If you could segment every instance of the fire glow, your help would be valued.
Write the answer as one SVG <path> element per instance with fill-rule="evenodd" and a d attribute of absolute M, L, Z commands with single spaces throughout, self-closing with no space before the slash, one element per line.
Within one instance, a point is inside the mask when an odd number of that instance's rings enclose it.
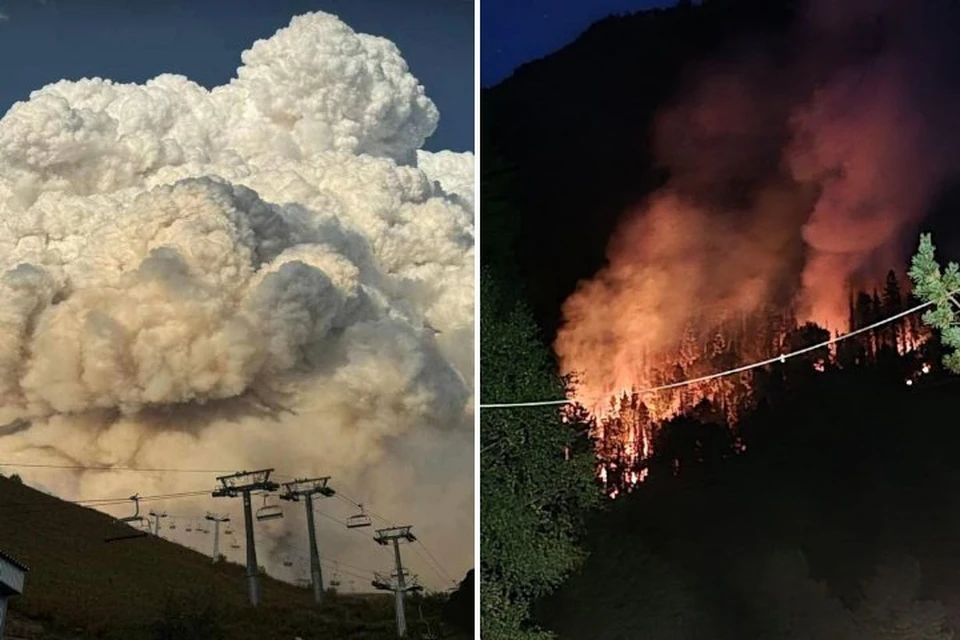
<path fill-rule="evenodd" d="M 614 473 L 628 485 L 638 479 L 657 442 L 658 425 L 681 414 L 735 426 L 757 401 L 755 370 L 638 397 L 633 391 L 675 383 L 789 353 L 903 311 L 905 295 L 883 280 L 887 269 L 904 267 L 921 224 L 945 183 L 958 172 L 960 140 L 953 118 L 956 96 L 944 92 L 949 38 L 931 35 L 944 21 L 932 4 L 922 12 L 897 3 L 847 2 L 810 1 L 786 38 L 790 54 L 759 55 L 755 41 L 738 53 L 699 65 L 678 83 L 680 93 L 654 117 L 651 134 L 656 167 L 669 176 L 664 185 L 623 215 L 607 246 L 605 267 L 579 285 L 563 304 L 563 321 L 554 345 L 562 373 L 576 379 L 573 398 L 595 417 L 602 479 L 609 481 Z M 912 352 L 925 337 L 918 318 L 912 317 L 824 350 L 803 355 L 779 365 L 820 375 L 866 361 L 884 346 L 901 354 Z M 869 31 L 883 46 L 868 55 L 852 44 Z"/>
<path fill-rule="evenodd" d="M 686 343 L 680 345 L 672 358 L 668 354 L 658 363 L 647 360 L 648 370 L 640 372 L 637 386 L 621 389 L 607 396 L 603 404 L 588 404 L 598 394 L 583 385 L 574 384 L 571 400 L 585 407 L 592 418 L 597 446 L 598 476 L 612 499 L 649 478 L 648 464 L 656 453 L 656 439 L 663 424 L 682 416 L 692 416 L 703 421 L 721 423 L 730 428 L 735 453 L 742 453 L 747 447 L 736 435 L 738 421 L 757 405 L 756 369 L 681 386 L 649 392 L 643 391 L 722 371 L 719 366 L 725 363 L 734 368 L 756 361 L 767 360 L 805 347 L 801 340 L 816 341 L 830 334 L 812 324 L 796 325 L 779 334 L 773 334 L 766 353 L 761 338 L 766 332 L 749 330 L 753 323 L 745 321 L 739 332 L 728 326 L 715 328 L 711 338 L 695 340 L 689 331 Z M 798 373 L 804 371 L 821 374 L 874 361 L 884 349 L 901 357 L 914 353 L 930 336 L 916 316 L 835 343 L 821 350 L 788 358 Z M 876 320 L 864 315 L 867 311 L 851 303 L 851 317 L 854 329 Z M 904 381 L 912 387 L 917 379 L 932 372 L 931 364 L 924 362 Z M 888 284 L 887 301 L 883 308 L 897 303 L 896 290 Z M 860 299 L 861 305 L 880 298 L 866 296 Z M 789 361 L 784 355 L 778 367 Z M 783 327 L 768 317 L 767 322 Z"/>

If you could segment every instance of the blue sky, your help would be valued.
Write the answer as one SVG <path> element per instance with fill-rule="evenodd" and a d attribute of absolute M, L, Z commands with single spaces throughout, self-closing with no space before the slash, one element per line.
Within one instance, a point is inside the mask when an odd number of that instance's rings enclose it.
<path fill-rule="evenodd" d="M 209 88 L 227 82 L 240 64 L 240 54 L 259 38 L 267 38 L 290 21 L 291 16 L 320 9 L 336 14 L 356 31 L 382 36 L 394 41 L 442 114 L 438 130 L 425 146 L 428 150 L 474 150 L 474 5 L 472 0 L 0 0 L 0 55 L 0 113 L 5 113 L 14 102 L 27 99 L 31 91 L 58 80 L 97 76 L 123 82 L 142 82 L 162 73 L 180 73 Z"/>
<path fill-rule="evenodd" d="M 485 87 L 494 85 L 509 76 L 515 68 L 525 62 L 545 56 L 572 41 L 592 23 L 608 15 L 674 5 L 676 0 L 481 0 L 481 84 Z"/>

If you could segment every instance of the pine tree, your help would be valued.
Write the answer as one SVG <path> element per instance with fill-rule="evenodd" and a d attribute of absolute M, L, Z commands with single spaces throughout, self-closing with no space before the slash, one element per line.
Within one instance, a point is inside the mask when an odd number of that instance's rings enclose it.
<path fill-rule="evenodd" d="M 883 303 L 885 312 L 884 316 L 889 317 L 900 313 L 904 310 L 903 299 L 899 282 L 894 271 L 890 270 L 887 275 L 884 288 L 883 297 Z M 892 323 L 887 325 L 887 341 L 890 346 L 899 351 L 905 346 L 905 336 L 904 325 L 901 323 Z"/>
<path fill-rule="evenodd" d="M 939 331 L 943 345 L 953 350 L 944 357 L 944 366 L 955 373 L 960 373 L 960 337 L 960 324 L 957 317 L 960 305 L 956 296 L 960 290 L 960 267 L 952 261 L 942 271 L 935 258 L 935 251 L 930 234 L 922 234 L 920 241 L 918 252 L 913 258 L 909 275 L 915 286 L 914 293 L 922 301 L 933 303 L 934 307 L 923 315 L 923 321 L 932 328 Z"/>

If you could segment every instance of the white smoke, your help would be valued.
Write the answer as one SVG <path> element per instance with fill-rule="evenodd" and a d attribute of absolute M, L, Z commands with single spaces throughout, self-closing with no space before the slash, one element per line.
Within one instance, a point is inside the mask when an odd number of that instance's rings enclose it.
<path fill-rule="evenodd" d="M 473 154 L 427 153 L 418 149 L 437 126 L 439 114 L 390 41 L 354 32 L 331 14 L 303 15 L 244 53 L 235 80 L 209 91 L 182 76 L 162 75 L 141 86 L 91 79 L 49 85 L 12 107 L 0 123 L 0 413 L 0 461 L 241 470 L 268 467 L 288 476 L 332 475 L 331 486 L 400 524 L 410 524 L 455 579 L 472 565 L 472 433 L 474 257 Z M 69 473 L 38 470 L 24 474 L 72 499 L 213 489 L 213 475 L 110 472 Z M 376 545 L 320 518 L 323 553 L 364 568 L 386 569 L 388 558 L 370 559 Z M 260 529 L 262 562 L 271 568 L 285 550 L 304 546 L 302 506 L 280 524 Z M 171 513 L 201 515 L 205 509 L 231 510 L 239 525 L 240 505 L 204 498 L 160 505 Z M 419 559 L 411 552 L 406 557 L 427 587 L 447 587 Z M 324 501 L 320 506 L 339 519 L 351 514 L 340 501 Z"/>

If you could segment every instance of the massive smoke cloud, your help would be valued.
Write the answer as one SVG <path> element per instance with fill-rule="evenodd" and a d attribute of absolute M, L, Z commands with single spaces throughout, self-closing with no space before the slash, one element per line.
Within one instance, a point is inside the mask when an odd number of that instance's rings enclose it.
<path fill-rule="evenodd" d="M 162 75 L 140 86 L 95 79 L 55 83 L 14 105 L 0 122 L 0 400 L 3 461 L 161 468 L 246 469 L 273 467 L 286 476 L 332 475 L 331 486 L 398 524 L 412 524 L 443 566 L 457 577 L 472 565 L 473 265 L 473 155 L 421 151 L 440 116 L 391 41 L 354 32 L 332 15 L 315 13 L 294 18 L 288 26 L 244 53 L 235 80 L 209 91 L 182 76 Z M 213 487 L 213 474 L 36 471 L 25 477 L 71 499 L 158 494 Z M 321 553 L 365 569 L 386 569 L 389 558 L 371 560 L 372 543 L 325 521 Z M 303 509 L 294 509 L 262 539 L 265 565 L 280 570 L 279 558 L 304 544 Z M 160 505 L 171 513 L 200 516 L 207 509 L 238 511 L 239 505 L 207 498 Z M 407 558 L 426 586 L 447 588 L 413 553 Z M 334 499 L 320 506 L 339 519 L 351 513 Z"/>
<path fill-rule="evenodd" d="M 756 313 L 768 305 L 793 308 L 801 320 L 814 321 L 834 331 L 846 330 L 851 288 L 875 285 L 888 269 L 901 266 L 915 242 L 917 229 L 946 180 L 956 177 L 960 136 L 954 122 L 958 99 L 949 75 L 955 67 L 957 11 L 947 2 L 912 3 L 894 0 L 839 3 L 819 0 L 805 4 L 792 28 L 785 56 L 781 40 L 768 48 L 756 42 L 736 42 L 721 56 L 698 64 L 675 103 L 663 109 L 653 125 L 657 159 L 670 175 L 667 185 L 624 218 L 608 249 L 608 266 L 578 289 L 564 305 L 565 322 L 555 345 L 565 371 L 579 373 L 581 399 L 594 407 L 614 393 L 645 383 L 642 372 L 645 360 L 674 352 L 685 330 L 706 331 L 733 316 Z"/>

